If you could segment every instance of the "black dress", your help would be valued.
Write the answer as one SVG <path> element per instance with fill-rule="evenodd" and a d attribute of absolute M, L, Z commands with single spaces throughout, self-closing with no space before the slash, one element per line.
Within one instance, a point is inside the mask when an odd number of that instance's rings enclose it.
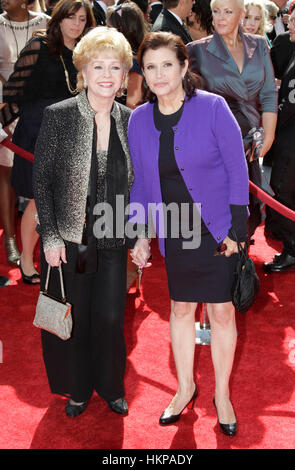
<path fill-rule="evenodd" d="M 9 78 L 3 88 L 3 100 L 7 104 L 1 112 L 0 121 L 5 126 L 19 118 L 12 139 L 14 143 L 29 152 L 34 154 L 35 144 L 38 136 L 45 107 L 72 96 L 67 86 L 63 65 L 59 57 L 55 58 L 51 56 L 44 38 L 34 37 L 23 49 L 15 65 L 14 71 Z M 12 183 L 18 196 L 33 198 L 32 181 L 32 163 L 15 154 L 12 172 Z M 63 45 L 62 55 L 72 88 L 75 88 L 77 72 L 72 61 L 72 51 Z"/>
<path fill-rule="evenodd" d="M 237 254 L 233 254 L 228 258 L 224 256 L 213 256 L 218 244 L 207 228 L 202 219 L 201 224 L 201 243 L 199 248 L 183 249 L 183 242 L 188 240 L 183 238 L 180 233 L 176 239 L 171 232 L 171 219 L 168 212 L 167 217 L 167 236 L 165 242 L 165 261 L 167 273 L 170 298 L 175 301 L 221 303 L 231 301 L 231 290 L 234 269 L 237 259 Z M 189 225 L 191 230 L 193 226 L 192 215 L 193 201 L 187 189 L 176 162 L 174 152 L 174 135 L 173 128 L 182 116 L 183 106 L 175 113 L 170 115 L 160 114 L 157 102 L 154 107 L 154 120 L 156 128 L 161 131 L 159 154 L 159 170 L 163 203 L 168 204 L 173 202 L 177 204 L 188 203 L 190 207 L 190 218 Z"/>

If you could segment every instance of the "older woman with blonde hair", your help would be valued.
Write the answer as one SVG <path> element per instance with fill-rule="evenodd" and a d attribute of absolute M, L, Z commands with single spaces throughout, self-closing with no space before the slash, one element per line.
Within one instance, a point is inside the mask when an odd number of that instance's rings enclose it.
<path fill-rule="evenodd" d="M 191 69 L 202 76 L 207 90 L 219 94 L 225 98 L 235 117 L 240 127 L 245 144 L 251 145 L 251 137 L 254 128 L 262 126 L 264 134 L 263 142 L 259 151 L 259 156 L 263 157 L 270 148 L 274 139 L 277 117 L 277 96 L 275 80 L 267 43 L 263 37 L 243 33 L 241 26 L 245 17 L 244 0 L 211 0 L 211 6 L 215 31 L 213 35 L 191 43 L 187 46 L 189 51 Z M 253 235 L 262 218 L 260 210 L 260 201 L 250 194 L 249 238 Z M 262 184 L 258 160 L 248 161 L 249 178 L 258 185 Z"/>
<path fill-rule="evenodd" d="M 126 352 L 123 330 L 126 289 L 126 248 L 124 235 L 112 217 L 103 223 L 97 215 L 97 207 L 109 207 L 115 215 L 117 195 L 126 207 L 133 180 L 133 172 L 128 146 L 127 131 L 130 109 L 114 101 L 126 86 L 127 75 L 132 63 L 132 51 L 128 42 L 121 33 L 111 28 L 97 27 L 84 36 L 74 49 L 73 60 L 78 72 L 78 95 L 46 109 L 35 151 L 34 174 L 34 192 L 39 220 L 39 229 L 42 244 L 41 257 L 41 288 L 43 287 L 48 265 L 56 268 L 62 262 L 67 301 L 71 303 L 74 325 L 71 338 L 64 342 L 52 334 L 42 330 L 43 353 L 51 391 L 69 397 L 66 406 L 66 414 L 73 418 L 83 412 L 94 390 L 105 400 L 112 411 L 124 415 L 129 412 L 125 398 L 124 383 Z M 57 296 L 60 290 L 57 268 L 52 270 L 50 292 Z"/>

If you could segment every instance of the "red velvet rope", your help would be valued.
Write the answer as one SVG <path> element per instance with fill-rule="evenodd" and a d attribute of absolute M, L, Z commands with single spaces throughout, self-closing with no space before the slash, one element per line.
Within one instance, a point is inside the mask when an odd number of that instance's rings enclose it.
<path fill-rule="evenodd" d="M 270 207 L 284 216 L 293 221 L 295 221 L 295 211 L 292 210 L 288 208 L 276 200 L 260 188 L 250 181 L 249 182 L 249 191 L 259 199 L 261 200 Z"/>
<path fill-rule="evenodd" d="M 295 222 L 295 211 L 288 208 L 276 200 L 260 188 L 256 186 L 253 182 L 249 181 L 249 191 L 255 196 L 266 204 L 273 209 L 289 219 Z M 1 144 L 16 153 L 21 157 L 33 162 L 34 158 L 33 154 L 25 150 L 14 144 L 8 139 L 4 139 Z"/>
<path fill-rule="evenodd" d="M 6 138 L 2 142 L 1 140 L 1 144 L 9 149 L 21 157 L 33 162 L 34 158 L 34 155 L 31 153 L 23 149 L 16 145 Z"/>

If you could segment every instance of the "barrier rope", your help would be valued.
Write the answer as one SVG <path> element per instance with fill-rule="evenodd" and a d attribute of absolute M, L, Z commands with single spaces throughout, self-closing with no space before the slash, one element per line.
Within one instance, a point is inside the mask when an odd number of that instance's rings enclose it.
<path fill-rule="evenodd" d="M 15 153 L 21 157 L 26 159 L 31 162 L 33 162 L 34 158 L 34 155 L 31 153 L 23 149 L 10 141 L 10 140 L 6 138 L 0 142 L 0 144 L 1 144 Z"/>
<path fill-rule="evenodd" d="M 295 222 L 295 211 L 288 208 L 276 200 L 271 196 L 253 183 L 253 182 L 249 181 L 249 191 L 260 200 L 264 202 L 267 205 L 287 218 Z M 6 138 L 0 142 L 1 144 L 9 149 L 21 157 L 26 159 L 31 162 L 35 159 L 33 154 L 21 148 Z"/>
<path fill-rule="evenodd" d="M 293 221 L 295 221 L 295 211 L 292 210 L 288 208 L 281 203 L 276 200 L 271 196 L 253 183 L 253 182 L 249 181 L 249 191 L 255 196 L 277 212 L 289 219 Z"/>

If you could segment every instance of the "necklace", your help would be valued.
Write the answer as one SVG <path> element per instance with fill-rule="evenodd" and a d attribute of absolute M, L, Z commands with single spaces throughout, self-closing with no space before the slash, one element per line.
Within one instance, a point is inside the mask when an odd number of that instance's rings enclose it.
<path fill-rule="evenodd" d="M 102 131 L 106 129 L 107 129 L 110 124 L 110 119 L 106 118 L 105 122 L 100 127 L 98 124 L 95 119 L 96 124 L 97 134 L 97 150 L 107 150 L 108 146 L 109 136 L 109 134 L 107 130 L 103 135 Z"/>
<path fill-rule="evenodd" d="M 9 22 L 11 31 L 12 31 L 16 45 L 17 58 L 19 55 L 19 50 L 18 43 L 14 29 L 14 27 L 11 22 L 11 20 L 8 14 L 6 12 Z M 25 45 L 28 41 L 28 35 L 29 25 L 30 17 L 29 12 L 27 12 L 28 18 L 27 16 L 27 21 L 26 30 L 27 30 L 26 34 L 26 38 Z"/>
<path fill-rule="evenodd" d="M 101 131 L 106 127 L 109 122 L 107 119 L 106 122 L 101 126 L 99 127 L 97 124 L 97 129 L 99 132 L 103 132 Z"/>
<path fill-rule="evenodd" d="M 74 89 L 71 85 L 69 78 L 69 75 L 64 62 L 62 55 L 60 55 L 60 59 L 62 63 L 64 70 L 67 87 L 69 91 L 72 95 L 76 95 L 78 93 L 78 89 L 76 88 Z"/>

